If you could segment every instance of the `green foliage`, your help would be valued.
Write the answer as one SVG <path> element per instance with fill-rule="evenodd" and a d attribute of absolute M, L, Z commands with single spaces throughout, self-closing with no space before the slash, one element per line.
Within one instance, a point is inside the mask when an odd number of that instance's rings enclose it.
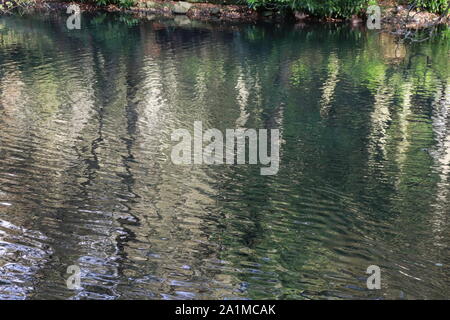
<path fill-rule="evenodd" d="M 434 13 L 443 13 L 447 11 L 448 12 L 450 5 L 450 1 L 448 0 L 410 0 L 411 4 L 415 4 L 418 8 L 422 8 Z"/>
<path fill-rule="evenodd" d="M 367 7 L 370 0 L 247 0 L 250 6 L 254 8 L 269 7 L 275 7 L 279 9 L 289 9 L 303 11 L 316 16 L 325 17 L 342 17 L 347 18 L 355 14 L 361 13 L 362 9 Z"/>
<path fill-rule="evenodd" d="M 122 8 L 128 8 L 134 5 L 136 1 L 134 0 L 83 0 L 81 1 L 92 3 L 101 6 L 106 6 L 112 4 Z"/>

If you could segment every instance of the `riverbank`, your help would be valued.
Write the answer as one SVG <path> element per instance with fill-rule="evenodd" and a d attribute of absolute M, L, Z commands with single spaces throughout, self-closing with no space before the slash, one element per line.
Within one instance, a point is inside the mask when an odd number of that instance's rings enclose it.
<path fill-rule="evenodd" d="M 448 299 L 450 278 L 448 209 L 450 201 L 450 119 L 448 111 L 450 86 L 449 41 L 446 34 L 437 34 L 434 40 L 417 44 L 403 43 L 390 34 L 341 24 L 204 22 L 179 15 L 168 19 L 155 14 L 143 14 L 143 19 L 134 19 L 134 15 L 100 12 L 82 13 L 80 29 L 68 30 L 65 10 L 0 16 L 0 299 L 201 300 L 335 300 Z M 280 129 L 279 172 L 273 176 L 260 176 L 260 165 L 248 163 L 233 165 L 176 165 L 171 156 L 178 142 L 171 139 L 182 128 L 186 138 L 194 136 L 193 121 L 201 121 L 203 128 L 219 134 L 227 129 Z M 382 266 L 382 289 L 366 290 L 365 269 L 370 263 Z M 66 268 L 77 264 L 82 271 L 80 290 L 68 290 Z"/>
<path fill-rule="evenodd" d="M 266 21 L 287 22 L 308 23 L 313 22 L 317 23 L 342 22 L 346 22 L 356 26 L 364 23 L 366 18 L 364 12 L 358 16 L 355 15 L 347 19 L 342 19 L 327 17 L 320 17 L 312 16 L 304 12 L 292 11 L 286 11 L 282 12 L 275 9 L 262 9 L 256 10 L 251 8 L 246 5 L 230 4 L 215 4 L 211 3 L 197 2 L 199 0 L 177 1 L 145 0 L 136 0 L 135 5 L 128 8 L 122 8 L 115 5 L 100 6 L 89 4 L 76 2 L 64 2 L 52 0 L 35 0 L 29 7 L 41 10 L 64 10 L 70 5 L 75 3 L 80 6 L 82 12 L 104 11 L 113 12 L 123 12 L 136 14 L 140 17 L 150 14 L 171 17 L 185 16 L 189 19 L 198 20 L 210 20 L 233 21 L 247 22 Z M 422 10 L 411 11 L 408 6 L 396 5 L 392 2 L 380 2 L 381 12 L 381 27 L 385 30 L 389 30 L 403 28 L 424 28 L 438 24 L 450 24 L 450 15 L 442 16 Z"/>

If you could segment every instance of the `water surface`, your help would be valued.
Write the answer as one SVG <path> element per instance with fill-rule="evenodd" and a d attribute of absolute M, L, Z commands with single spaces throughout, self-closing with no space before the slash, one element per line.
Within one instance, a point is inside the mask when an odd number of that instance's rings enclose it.
<path fill-rule="evenodd" d="M 129 16 L 98 13 L 82 17 L 82 30 L 66 30 L 66 14 L 0 17 L 0 298 L 7 299 L 349 299 L 448 298 L 450 293 L 449 221 L 450 181 L 450 98 L 449 39 L 443 35 L 432 41 L 412 45 L 399 43 L 392 36 L 341 26 L 314 26 L 244 25 L 192 22 L 178 16 L 175 21 L 149 17 L 140 21 Z M 172 131 L 181 127 L 192 131 L 193 121 L 202 121 L 205 128 L 279 128 L 282 138 L 279 174 L 261 177 L 259 165 L 177 166 L 170 161 Z M 366 268 L 374 263 L 382 268 L 382 290 L 366 289 Z M 82 272 L 82 289 L 75 291 L 66 288 L 67 266 L 80 265 Z"/>

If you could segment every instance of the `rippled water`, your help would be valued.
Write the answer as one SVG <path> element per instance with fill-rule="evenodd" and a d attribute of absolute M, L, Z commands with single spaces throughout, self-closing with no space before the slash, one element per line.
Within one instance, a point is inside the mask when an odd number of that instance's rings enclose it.
<path fill-rule="evenodd" d="M 410 45 L 402 44 L 387 35 L 339 26 L 302 26 L 206 24 L 177 17 L 175 21 L 149 17 L 141 21 L 127 16 L 100 14 L 82 17 L 82 30 L 66 30 L 66 15 L 1 16 L 0 22 L 0 299 L 85 299 L 210 299 L 238 298 L 319 299 L 364 298 L 377 299 L 450 298 L 449 242 L 450 98 L 449 40 L 443 36 L 431 42 Z M 276 176 L 261 176 L 256 165 L 176 166 L 170 160 L 172 130 L 179 128 L 191 129 L 197 119 L 210 128 L 279 128 L 282 136 L 280 170 Z M 80 265 L 82 273 L 82 289 L 75 291 L 66 288 L 67 266 Z M 365 269 L 373 264 L 381 267 L 381 290 L 367 290 Z"/>

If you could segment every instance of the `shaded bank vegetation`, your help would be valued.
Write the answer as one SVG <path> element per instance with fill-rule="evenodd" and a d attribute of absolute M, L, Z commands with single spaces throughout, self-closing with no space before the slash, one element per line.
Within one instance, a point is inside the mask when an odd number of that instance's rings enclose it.
<path fill-rule="evenodd" d="M 356 15 L 362 15 L 369 5 L 391 6 L 402 5 L 412 8 L 414 10 L 426 10 L 432 13 L 441 14 L 448 13 L 450 0 L 383 0 L 186 0 L 187 2 L 196 3 L 202 2 L 216 4 L 232 4 L 245 5 L 257 10 L 274 10 L 281 13 L 296 12 L 320 18 L 349 18 Z M 79 0 L 78 2 L 94 4 L 100 6 L 107 6 L 111 5 L 123 8 L 130 8 L 139 4 L 140 0 Z M 16 6 L 22 6 L 35 3 L 37 0 L 0 0 L 0 11 L 7 11 Z M 54 0 L 51 2 L 59 2 Z"/>

